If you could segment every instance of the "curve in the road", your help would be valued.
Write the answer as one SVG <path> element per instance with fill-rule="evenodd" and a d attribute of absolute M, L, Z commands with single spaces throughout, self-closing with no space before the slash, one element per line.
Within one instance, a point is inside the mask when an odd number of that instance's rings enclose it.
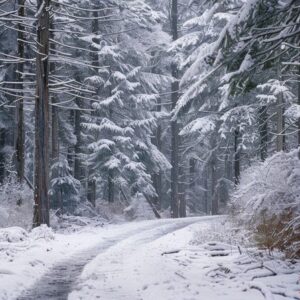
<path fill-rule="evenodd" d="M 197 221 L 191 219 L 184 222 L 168 223 L 155 223 L 148 228 L 144 228 L 132 231 L 125 235 L 120 235 L 103 243 L 97 247 L 81 252 L 69 259 L 55 266 L 38 281 L 31 289 L 27 291 L 16 300 L 67 300 L 69 294 L 73 289 L 75 287 L 77 278 L 79 277 L 85 265 L 88 263 L 98 255 L 103 253 L 111 247 L 116 245 L 116 244 L 134 236 L 139 235 L 143 232 L 154 231 L 153 234 L 149 235 L 145 238 L 139 238 L 138 243 L 145 243 L 150 242 L 167 234 L 185 227 Z M 156 228 L 159 229 L 158 231 L 153 230 Z"/>

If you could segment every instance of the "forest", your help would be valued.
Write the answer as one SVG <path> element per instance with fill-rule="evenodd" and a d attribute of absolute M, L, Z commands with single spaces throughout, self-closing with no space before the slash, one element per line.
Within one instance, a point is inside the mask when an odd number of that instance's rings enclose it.
<path fill-rule="evenodd" d="M 300 0 L 0 0 L 0 300 L 20 299 L 74 299 L 135 300 L 168 299 L 257 300 L 300 299 Z"/>

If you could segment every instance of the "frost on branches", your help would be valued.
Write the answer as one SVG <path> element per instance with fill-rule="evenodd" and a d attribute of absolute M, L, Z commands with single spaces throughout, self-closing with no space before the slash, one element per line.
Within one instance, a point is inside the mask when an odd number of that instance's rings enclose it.
<path fill-rule="evenodd" d="M 272 250 L 277 249 L 285 251 L 288 256 L 293 257 L 300 255 L 300 246 L 299 242 L 300 234 L 300 163 L 298 159 L 298 149 L 288 153 L 280 152 L 267 159 L 265 162 L 257 164 L 244 171 L 239 185 L 233 197 L 232 206 L 233 211 L 239 222 L 247 226 L 254 231 L 255 237 L 260 246 Z"/>

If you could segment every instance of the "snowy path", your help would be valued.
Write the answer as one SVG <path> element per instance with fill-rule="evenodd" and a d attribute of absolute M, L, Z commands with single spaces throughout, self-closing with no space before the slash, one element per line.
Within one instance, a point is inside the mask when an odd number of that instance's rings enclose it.
<path fill-rule="evenodd" d="M 300 262 L 290 264 L 279 260 L 264 261 L 264 258 L 259 255 L 253 257 L 246 252 L 240 253 L 237 247 L 233 246 L 230 241 L 230 235 L 224 225 L 222 217 L 205 217 L 187 226 L 179 226 L 169 231 L 165 229 L 163 235 L 160 228 L 154 228 L 128 238 L 102 253 L 85 267 L 75 290 L 69 296 L 68 300 L 92 299 L 115 300 L 208 300 L 284 300 L 300 299 L 300 287 L 298 282 L 300 267 Z M 197 244 L 193 244 L 196 236 Z"/>
<path fill-rule="evenodd" d="M 46 300 L 50 299 L 61 300 L 68 299 L 69 294 L 75 286 L 77 279 L 81 273 L 85 265 L 98 255 L 107 251 L 112 247 L 119 247 L 119 244 L 125 243 L 129 240 L 134 240 L 136 244 L 143 244 L 154 240 L 167 234 L 184 227 L 196 221 L 196 219 L 188 219 L 177 222 L 171 221 L 152 222 L 149 226 L 149 222 L 146 226 L 142 223 L 140 228 L 128 232 L 124 234 L 118 234 L 109 238 L 95 247 L 78 253 L 67 260 L 56 265 L 48 272 L 30 289 L 21 296 L 16 299 L 21 300 Z"/>
<path fill-rule="evenodd" d="M 224 222 L 224 217 L 201 217 L 176 220 L 165 220 L 147 221 L 117 225 L 109 225 L 102 228 L 87 227 L 79 232 L 68 234 L 55 234 L 54 240 L 40 239 L 5 245 L 13 248 L 8 252 L 2 251 L 0 242 L 0 300 L 6 300 L 97 300 L 197 300 L 201 299 L 220 300 L 300 300 L 300 287 L 299 283 L 300 261 L 284 261 L 267 257 L 255 249 L 253 255 L 244 248 L 240 254 L 239 249 L 233 245 L 231 233 Z"/>

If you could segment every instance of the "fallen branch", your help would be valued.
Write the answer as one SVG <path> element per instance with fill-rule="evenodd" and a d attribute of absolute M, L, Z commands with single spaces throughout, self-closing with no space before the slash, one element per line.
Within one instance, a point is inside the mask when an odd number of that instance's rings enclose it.
<path fill-rule="evenodd" d="M 252 277 L 251 280 L 262 278 L 270 277 L 278 275 L 275 273 L 262 273 L 264 274 L 259 274 Z"/>
<path fill-rule="evenodd" d="M 272 290 L 272 293 L 276 295 L 279 295 L 283 297 L 291 298 L 296 300 L 300 300 L 300 294 L 299 296 L 295 293 L 288 292 L 284 291 L 280 291 Z"/>
<path fill-rule="evenodd" d="M 186 281 L 187 278 L 181 274 L 177 272 L 175 272 L 175 274 L 183 279 L 185 279 Z"/>
<path fill-rule="evenodd" d="M 256 284 L 252 283 L 249 286 L 250 289 L 255 289 L 261 292 L 262 295 L 268 300 L 274 300 L 273 294 L 271 292 L 268 288 L 261 284 L 255 283 Z"/>
<path fill-rule="evenodd" d="M 173 251 L 168 251 L 164 252 L 161 254 L 162 256 L 172 254 L 176 254 L 180 252 L 182 250 L 171 250 Z"/>

